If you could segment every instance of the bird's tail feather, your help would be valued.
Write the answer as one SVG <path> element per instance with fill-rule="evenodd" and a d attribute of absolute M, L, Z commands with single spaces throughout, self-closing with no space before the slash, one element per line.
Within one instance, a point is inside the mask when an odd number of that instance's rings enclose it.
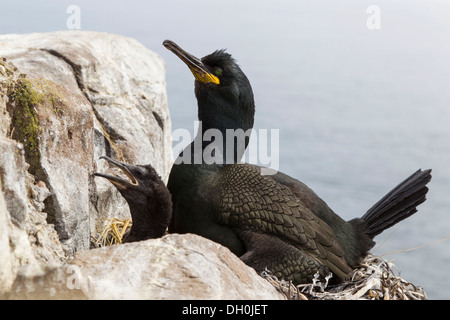
<path fill-rule="evenodd" d="M 431 179 L 431 169 L 423 171 L 419 170 L 406 179 L 387 194 L 371 208 L 366 213 L 362 218 L 362 219 L 366 221 L 368 227 L 367 232 L 368 236 L 372 239 L 377 235 L 390 227 L 412 215 L 418 210 L 415 208 L 426 200 L 426 194 L 428 190 L 426 186 Z"/>

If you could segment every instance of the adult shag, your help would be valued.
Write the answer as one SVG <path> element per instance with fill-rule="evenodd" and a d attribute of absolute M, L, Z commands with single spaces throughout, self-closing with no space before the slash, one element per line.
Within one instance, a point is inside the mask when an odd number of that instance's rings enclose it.
<path fill-rule="evenodd" d="M 131 242 L 162 237 L 166 231 L 170 221 L 172 212 L 172 207 L 171 196 L 167 188 L 154 168 L 150 165 L 132 165 L 120 162 L 102 155 L 101 159 L 105 159 L 111 164 L 121 169 L 127 178 L 99 173 L 94 173 L 94 175 L 108 179 L 118 190 L 126 200 L 129 206 L 132 219 L 132 226 L 130 232 L 126 236 L 123 242 Z"/>
<path fill-rule="evenodd" d="M 173 215 L 169 228 L 170 233 L 196 233 L 226 246 L 246 263 L 258 271 L 269 269 L 278 277 L 298 284 L 310 282 L 318 271 L 321 276 L 333 272 L 335 281 L 348 279 L 352 273 L 352 268 L 358 265 L 375 243 L 373 237 L 416 212 L 416 207 L 424 201 L 428 190 L 426 185 L 431 179 L 430 170 L 419 170 L 397 186 L 370 209 L 361 217 L 346 222 L 336 214 L 310 189 L 298 180 L 279 172 L 273 175 L 261 175 L 261 167 L 248 164 L 237 164 L 243 155 L 248 143 L 246 138 L 244 148 L 226 145 L 226 139 L 215 141 L 213 150 L 207 148 L 213 142 L 202 139 L 209 129 L 214 129 L 225 137 L 227 129 L 247 131 L 253 127 L 255 108 L 252 89 L 247 78 L 230 54 L 221 49 L 199 59 L 185 51 L 173 42 L 167 40 L 162 44 L 175 54 L 189 67 L 195 78 L 195 94 L 198 101 L 198 117 L 202 124 L 193 142 L 183 150 L 171 170 L 168 187 L 172 195 Z M 210 158 L 222 160 L 212 164 Z"/>

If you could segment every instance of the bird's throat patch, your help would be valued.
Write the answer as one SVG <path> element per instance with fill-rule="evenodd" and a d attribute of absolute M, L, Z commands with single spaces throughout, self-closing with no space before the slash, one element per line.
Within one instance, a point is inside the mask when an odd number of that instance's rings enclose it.
<path fill-rule="evenodd" d="M 206 73 L 197 69 L 189 67 L 194 76 L 197 81 L 204 83 L 209 83 L 220 84 L 220 81 L 218 77 L 210 73 Z"/>

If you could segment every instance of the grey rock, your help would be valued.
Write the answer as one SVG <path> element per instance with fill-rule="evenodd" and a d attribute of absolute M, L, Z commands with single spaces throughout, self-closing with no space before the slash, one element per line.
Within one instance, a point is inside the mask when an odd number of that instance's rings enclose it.
<path fill-rule="evenodd" d="M 9 297 L 13 298 L 76 299 L 223 299 L 281 299 L 285 298 L 270 283 L 258 275 L 225 247 L 199 236 L 191 234 L 182 235 L 172 234 L 162 238 L 77 252 L 71 261 L 63 267 L 43 269 L 33 277 L 23 277 L 27 281 L 17 281 Z"/>
<path fill-rule="evenodd" d="M 42 265 L 61 265 L 66 259 L 66 252 L 53 226 L 48 224 L 46 220 L 46 214 L 41 210 L 45 207 L 43 203 L 50 193 L 42 181 L 36 182 L 33 176 L 27 172 L 28 165 L 25 161 L 23 145 L 11 139 L 0 137 L 0 195 L 0 294 L 9 290 L 17 275 L 23 267 L 34 271 Z"/>
<path fill-rule="evenodd" d="M 0 174 L 2 181 L 2 189 L 10 217 L 14 223 L 23 228 L 27 217 L 28 204 L 29 202 L 26 190 L 25 172 L 26 165 L 24 157 L 24 150 L 22 144 L 17 143 L 13 140 L 0 137 L 0 152 L 1 156 L 0 161 Z"/>
<path fill-rule="evenodd" d="M 0 249 L 0 262 L 1 260 L 0 269 L 0 295 L 5 292 L 9 290 L 13 282 L 15 277 L 15 273 L 12 266 L 12 257 L 10 245 L 9 232 L 11 228 L 11 223 L 4 195 L 2 191 L 2 180 L 0 177 Z"/>
<path fill-rule="evenodd" d="M 163 178 L 167 179 L 172 162 L 171 139 L 171 125 L 165 89 L 165 64 L 159 56 L 132 39 L 105 33 L 81 31 L 68 31 L 40 34 L 0 35 L 0 56 L 8 60 L 2 60 L 0 71 L 1 86 L 0 113 L 5 115 L 0 124 L 0 133 L 24 143 L 26 160 L 30 165 L 30 171 L 36 179 L 44 181 L 51 194 L 45 202 L 49 222 L 54 224 L 61 240 L 72 252 L 89 248 L 91 234 L 95 235 L 97 225 L 106 219 L 130 217 L 128 207 L 121 196 L 107 181 L 93 178 L 92 173 L 97 170 L 106 171 L 108 166 L 102 161 L 95 162 L 102 155 L 108 155 L 130 163 L 152 164 Z M 14 99 L 22 85 L 40 96 L 31 106 L 24 106 L 19 99 Z M 20 124 L 29 120 L 22 117 L 28 113 L 34 118 L 38 128 L 25 128 Z M 29 129 L 34 129 L 35 137 L 30 137 Z"/>

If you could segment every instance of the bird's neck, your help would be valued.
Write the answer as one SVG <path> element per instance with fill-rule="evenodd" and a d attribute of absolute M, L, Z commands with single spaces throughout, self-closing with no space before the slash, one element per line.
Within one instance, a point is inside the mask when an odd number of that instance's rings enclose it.
<path fill-rule="evenodd" d="M 184 151 L 191 155 L 184 155 L 194 164 L 231 164 L 240 162 L 248 146 L 253 126 L 253 113 L 249 115 L 238 115 L 226 112 L 219 111 L 215 111 L 217 108 L 206 106 L 200 106 L 199 110 L 204 110 L 209 108 L 208 112 L 199 112 L 199 125 L 196 136 L 190 145 Z M 226 106 L 222 109 L 233 110 L 233 106 Z"/>
<path fill-rule="evenodd" d="M 154 239 L 162 237 L 165 233 L 171 218 L 171 207 L 170 198 L 158 194 L 157 190 L 151 199 L 147 198 L 146 201 L 138 201 L 129 203 L 130 210 L 132 218 L 132 227 L 130 232 L 125 240 L 127 242 L 150 239 Z"/>
<path fill-rule="evenodd" d="M 196 136 L 190 147 L 195 159 L 202 158 L 202 163 L 213 164 L 226 164 L 239 163 L 243 156 L 248 145 L 251 134 L 251 128 L 246 130 L 240 128 L 236 129 L 230 128 L 221 128 L 207 127 L 198 131 Z"/>

